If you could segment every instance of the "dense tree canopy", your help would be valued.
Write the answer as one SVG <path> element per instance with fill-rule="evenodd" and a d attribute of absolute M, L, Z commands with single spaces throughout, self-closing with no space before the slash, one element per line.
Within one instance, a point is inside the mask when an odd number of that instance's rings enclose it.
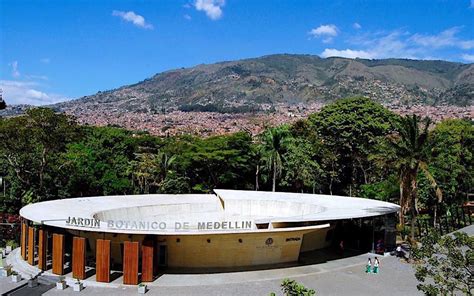
<path fill-rule="evenodd" d="M 400 166 L 386 160 L 403 160 L 386 142 L 391 139 L 400 139 L 399 117 L 380 105 L 365 98 L 352 98 L 340 100 L 324 107 L 321 111 L 293 124 L 269 128 L 255 138 L 244 132 L 206 138 L 192 136 L 156 137 L 146 133 L 129 131 L 115 127 L 78 126 L 71 117 L 43 108 L 33 109 L 23 116 L 0 119 L 0 175 L 5 182 L 5 194 L 0 193 L 0 211 L 17 212 L 24 204 L 45 200 L 70 197 L 119 194 L 211 192 L 214 188 L 273 190 L 296 192 L 309 192 L 360 196 L 398 202 L 400 194 Z M 427 130 L 426 144 L 429 149 L 423 150 L 423 169 L 430 173 L 445 196 L 445 206 L 460 204 L 473 185 L 473 124 L 466 120 L 446 120 Z M 420 205 L 431 210 L 437 195 L 431 182 L 417 175 Z"/>
<path fill-rule="evenodd" d="M 430 146 L 433 147 L 431 153 L 431 170 L 433 175 L 443 192 L 443 198 L 451 203 L 465 200 L 474 186 L 474 125 L 469 120 L 449 119 L 436 125 L 431 134 L 430 141 Z"/>
<path fill-rule="evenodd" d="M 373 162 L 370 161 L 368 157 L 373 152 L 376 145 L 380 140 L 394 129 L 394 124 L 396 115 L 382 106 L 364 97 L 357 97 L 339 100 L 332 104 L 323 107 L 321 111 L 310 116 L 309 118 L 311 129 L 321 141 L 326 149 L 324 151 L 327 156 L 323 158 L 328 159 L 331 170 L 337 174 L 337 179 L 332 181 L 337 183 L 338 190 L 335 192 L 342 194 L 350 194 L 352 190 L 360 184 L 366 184 L 372 181 L 376 176 L 376 171 Z"/>
<path fill-rule="evenodd" d="M 6 187 L 8 187 L 8 194 L 3 199 L 8 208 L 17 209 L 26 203 L 59 198 L 67 196 L 65 189 L 67 177 L 63 170 L 65 163 L 62 157 L 67 148 L 68 144 L 78 137 L 79 129 L 70 117 L 60 114 L 56 114 L 50 109 L 39 108 L 29 110 L 25 116 L 9 119 L 0 119 L 0 163 L 1 175 L 5 176 Z"/>

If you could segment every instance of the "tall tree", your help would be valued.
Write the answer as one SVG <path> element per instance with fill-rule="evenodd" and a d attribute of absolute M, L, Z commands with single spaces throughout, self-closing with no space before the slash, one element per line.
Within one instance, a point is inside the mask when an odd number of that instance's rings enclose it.
<path fill-rule="evenodd" d="M 131 171 L 133 179 L 138 185 L 139 192 L 147 194 L 159 192 L 163 182 L 167 177 L 176 158 L 176 156 L 169 156 L 167 152 L 160 151 L 156 154 L 152 153 L 139 153 L 136 160 L 131 161 Z"/>
<path fill-rule="evenodd" d="M 61 155 L 66 149 L 67 145 L 78 137 L 78 128 L 73 119 L 63 114 L 58 114 L 47 108 L 38 108 L 28 110 L 25 115 L 0 120 L 0 160 L 3 164 L 5 178 L 8 182 L 12 200 L 12 207 L 17 208 L 27 203 L 38 201 L 58 198 L 66 195 L 64 188 L 67 177 L 63 170 Z"/>
<path fill-rule="evenodd" d="M 430 142 L 428 141 L 429 129 L 431 122 L 430 118 L 426 118 L 422 121 L 417 115 L 413 115 L 400 118 L 396 133 L 388 137 L 388 150 L 382 150 L 385 152 L 392 152 L 381 156 L 386 159 L 386 163 L 397 169 L 400 189 L 400 224 L 405 225 L 404 215 L 410 210 L 411 214 L 411 238 L 414 239 L 417 212 L 418 186 L 418 178 L 420 172 L 424 174 L 436 191 L 438 202 L 442 201 L 442 194 L 428 168 L 428 162 L 430 157 L 431 149 Z"/>
<path fill-rule="evenodd" d="M 269 128 L 263 133 L 262 138 L 262 146 L 263 156 L 265 163 L 266 168 L 272 175 L 272 191 L 275 192 L 276 190 L 277 179 L 280 177 L 282 170 L 282 156 L 285 151 L 285 143 L 289 135 L 288 130 L 286 126 L 281 127 Z"/>
<path fill-rule="evenodd" d="M 122 129 L 111 127 L 94 127 L 86 129 L 86 137 L 80 141 L 70 144 L 64 156 L 70 173 L 68 185 L 75 194 L 81 196 L 107 195 L 116 194 L 126 194 L 132 192 L 131 161 L 134 157 L 135 147 L 134 139 L 131 132 Z"/>
<path fill-rule="evenodd" d="M 281 183 L 282 185 L 287 186 L 298 192 L 304 192 L 305 188 L 309 189 L 314 193 L 320 182 L 320 177 L 324 174 L 319 164 L 316 160 L 316 154 L 317 152 L 314 146 L 307 140 L 303 138 L 291 138 L 287 141 L 286 150 L 283 156 L 283 171 Z"/>
<path fill-rule="evenodd" d="M 431 133 L 430 138 L 432 149 L 432 158 L 430 165 L 431 171 L 443 193 L 443 204 L 454 205 L 464 202 L 468 199 L 468 195 L 474 186 L 474 124 L 470 120 L 456 119 L 448 119 L 437 124 Z"/>
<path fill-rule="evenodd" d="M 315 138 L 322 143 L 323 149 L 320 151 L 329 156 L 322 159 L 326 163 L 324 170 L 332 173 L 327 175 L 330 191 L 342 194 L 350 194 L 358 184 L 366 184 L 372 182 L 377 175 L 373 162 L 368 159 L 368 155 L 374 152 L 376 143 L 385 137 L 388 133 L 392 132 L 397 115 L 387 109 L 380 104 L 363 97 L 341 99 L 322 108 L 320 112 L 310 115 L 309 120 L 311 127 L 315 132 Z"/>
<path fill-rule="evenodd" d="M 216 136 L 207 138 L 187 137 L 177 141 L 168 149 L 172 154 L 177 155 L 176 162 L 177 169 L 181 176 L 189 177 L 194 192 L 208 192 L 215 188 L 251 188 L 253 182 L 252 177 L 254 170 L 254 163 L 251 161 L 252 157 L 252 139 L 250 133 L 241 132 L 230 135 Z"/>

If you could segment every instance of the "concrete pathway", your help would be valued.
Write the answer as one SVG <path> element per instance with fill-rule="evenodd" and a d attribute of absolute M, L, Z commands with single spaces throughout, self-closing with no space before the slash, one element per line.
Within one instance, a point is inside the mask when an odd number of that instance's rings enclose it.
<path fill-rule="evenodd" d="M 285 278 L 294 279 L 308 287 L 315 289 L 318 296 L 325 295 L 397 295 L 423 295 L 416 288 L 417 282 L 414 276 L 413 266 L 392 256 L 380 257 L 380 274 L 368 274 L 364 272 L 367 256 L 375 257 L 371 253 L 355 256 L 312 265 L 264 270 L 206 274 L 164 274 L 153 283 L 149 285 L 150 289 L 146 295 L 206 295 L 269 295 L 270 291 L 281 295 L 280 290 L 281 281 Z M 133 286 L 123 286 L 120 278 L 104 287 L 102 283 L 95 283 L 91 281 L 84 281 L 86 288 L 79 294 L 75 293 L 70 286 L 64 291 L 53 289 L 48 290 L 44 295 L 110 295 L 118 296 L 127 295 L 137 295 L 137 288 Z M 17 249 L 10 254 L 7 262 L 13 266 L 15 270 L 26 276 L 37 273 L 38 269 L 30 266 L 20 258 Z M 459 230 L 474 236 L 474 225 Z M 0 292 L 6 290 L 7 282 L 3 278 L 0 282 Z"/>
<path fill-rule="evenodd" d="M 334 260 L 330 260 L 323 263 L 291 267 L 287 267 L 257 270 L 233 272 L 207 273 L 166 273 L 157 278 L 154 282 L 147 284 L 151 287 L 155 286 L 164 287 L 219 285 L 223 283 L 232 284 L 246 283 L 256 281 L 278 280 L 285 277 L 293 277 L 316 274 L 333 271 L 352 266 L 356 266 L 365 263 L 367 259 L 367 254 Z M 7 257 L 7 264 L 12 265 L 13 269 L 27 279 L 39 275 L 53 279 L 58 279 L 59 276 L 52 274 L 52 270 L 42 271 L 36 267 L 30 265 L 21 258 L 20 248 L 12 251 Z M 96 282 L 95 274 L 82 281 L 86 287 L 96 287 L 119 288 L 125 286 L 122 284 L 123 278 L 120 276 L 115 278 L 109 283 L 104 283 Z M 64 275 L 66 282 L 71 285 L 76 281 L 72 276 L 72 271 Z M 322 252 L 315 256 L 327 256 Z"/>
<path fill-rule="evenodd" d="M 27 280 L 23 279 L 20 282 L 16 283 L 12 282 L 10 277 L 0 277 L 0 295 L 3 295 L 10 291 L 15 290 L 27 284 Z"/>
<path fill-rule="evenodd" d="M 288 277 L 294 279 L 308 287 L 315 289 L 318 296 L 355 295 L 385 295 L 390 296 L 409 295 L 424 295 L 416 290 L 417 281 L 414 277 L 414 272 L 411 265 L 401 262 L 396 257 L 389 257 L 381 258 L 381 274 L 366 274 L 364 270 L 365 256 L 364 261 L 354 266 L 343 267 L 336 270 L 329 270 L 314 274 L 294 277 L 285 274 L 282 269 L 281 273 L 282 279 Z M 221 295 L 236 295 L 240 296 L 251 295 L 258 295 L 267 296 L 272 292 L 282 296 L 280 289 L 281 279 L 263 280 L 257 280 L 239 283 L 218 282 L 219 276 L 215 276 L 215 284 L 184 286 L 187 282 L 183 279 L 180 286 L 152 286 L 146 295 L 165 295 L 169 296 L 194 295 L 198 296 Z M 61 291 L 53 289 L 44 294 L 48 296 L 55 295 L 109 295 L 120 296 L 137 295 L 137 287 L 102 288 L 98 287 L 86 287 L 80 294 L 73 292 L 71 288 Z"/>
<path fill-rule="evenodd" d="M 411 265 L 401 262 L 397 258 L 389 256 L 385 257 L 379 257 L 381 262 L 381 273 L 376 275 L 372 274 L 364 274 L 365 264 L 368 256 L 375 257 L 371 254 L 360 255 L 313 265 L 266 270 L 208 274 L 166 274 L 162 276 L 149 286 L 150 290 L 146 295 L 257 295 L 267 295 L 271 292 L 279 293 L 281 281 L 285 278 L 292 278 L 316 290 L 319 295 L 347 295 L 348 290 L 353 295 L 377 294 L 383 291 L 382 295 L 420 295 L 415 287 L 417 283 Z M 84 281 L 86 287 L 79 295 L 137 295 L 136 286 L 123 286 L 118 279 L 115 283 L 111 283 L 108 287 L 95 285 L 91 285 L 92 282 Z M 69 287 L 63 291 L 51 289 L 44 295 L 78 295 Z M 25 267 L 23 259 L 18 259 L 19 254 L 13 253 L 17 258 L 9 262 L 16 262 L 15 270 L 17 266 Z M 21 272 L 27 274 L 36 272 L 36 268 L 26 265 L 28 269 Z"/>

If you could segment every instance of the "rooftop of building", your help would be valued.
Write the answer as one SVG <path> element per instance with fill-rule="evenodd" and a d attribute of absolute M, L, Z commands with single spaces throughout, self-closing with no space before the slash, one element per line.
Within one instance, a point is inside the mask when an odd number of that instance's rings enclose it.
<path fill-rule="evenodd" d="M 21 217 L 39 224 L 70 229 L 103 232 L 147 234 L 187 234 L 191 235 L 213 233 L 278 231 L 287 231 L 291 229 L 306 229 L 320 228 L 322 224 L 335 220 L 360 218 L 378 216 L 399 211 L 399 206 L 388 202 L 352 197 L 297 193 L 230 190 L 216 189 L 213 194 L 181 194 L 177 195 L 163 194 L 108 196 L 63 199 L 32 204 L 23 207 L 20 212 Z"/>

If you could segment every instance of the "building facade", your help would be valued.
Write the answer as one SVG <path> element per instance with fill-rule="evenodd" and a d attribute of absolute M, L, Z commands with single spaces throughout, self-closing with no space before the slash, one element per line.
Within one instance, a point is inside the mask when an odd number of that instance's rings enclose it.
<path fill-rule="evenodd" d="M 261 266 L 269 267 L 284 263 L 297 262 L 302 254 L 343 242 L 349 247 L 369 250 L 374 248 L 375 241 L 383 241 L 384 246 L 391 248 L 395 243 L 395 227 L 393 220 L 399 207 L 393 204 L 374 200 L 349 197 L 306 194 L 227 190 L 215 190 L 215 194 L 111 196 L 67 199 L 36 203 L 22 208 L 21 256 L 30 264 L 58 275 L 70 274 L 73 278 L 84 279 L 94 276 L 97 282 L 110 282 L 114 274 L 122 274 L 124 284 L 135 284 L 154 280 L 159 274 L 168 270 L 188 270 L 203 271 Z"/>

